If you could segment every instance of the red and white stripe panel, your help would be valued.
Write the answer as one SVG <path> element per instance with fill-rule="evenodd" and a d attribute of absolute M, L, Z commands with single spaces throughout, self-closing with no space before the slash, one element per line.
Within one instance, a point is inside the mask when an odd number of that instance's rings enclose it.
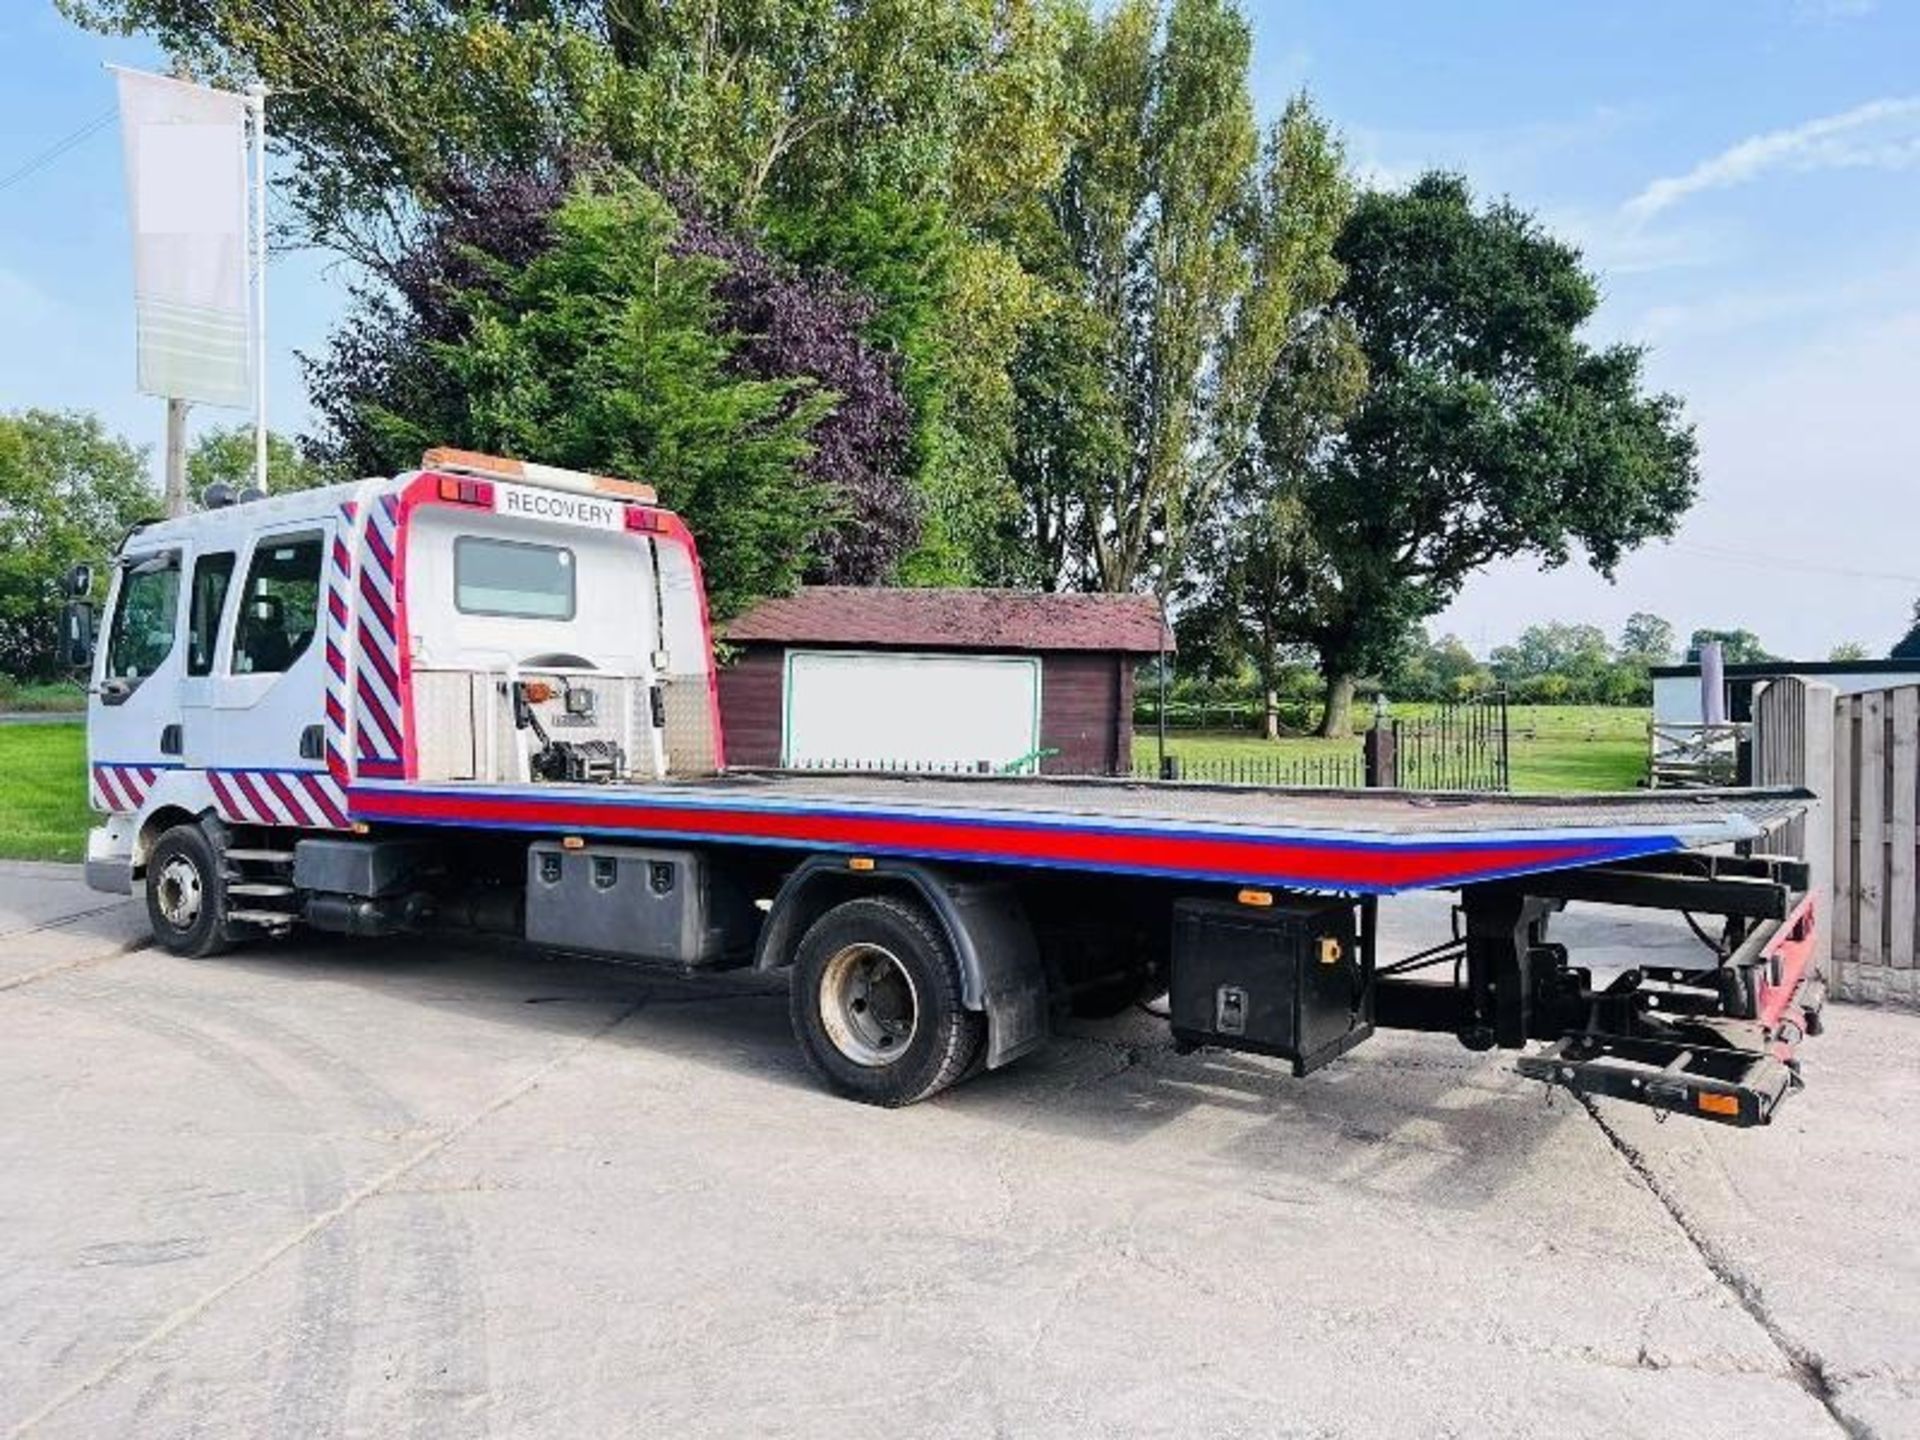
<path fill-rule="evenodd" d="M 357 769 L 371 775 L 397 775 L 404 760 L 401 648 L 398 617 L 397 550 L 399 527 L 399 497 L 389 493 L 367 507 L 358 563 L 358 647 L 354 683 Z"/>
<path fill-rule="evenodd" d="M 234 823 L 325 829 L 349 829 L 344 788 L 328 773 L 319 771 L 243 770 L 209 770 L 204 772 L 223 818 Z"/>
<path fill-rule="evenodd" d="M 351 629 L 353 572 L 352 543 L 357 502 L 347 501 L 341 504 L 329 558 L 324 634 L 325 688 L 324 694 L 325 756 L 328 771 L 335 779 L 344 783 L 348 777 L 347 756 L 349 752 L 348 675 L 349 634 Z"/>
<path fill-rule="evenodd" d="M 100 764 L 92 767 L 92 785 L 96 806 L 115 813 L 137 812 L 142 806 L 148 793 L 162 771 L 154 767 L 121 764 L 113 765 Z"/>

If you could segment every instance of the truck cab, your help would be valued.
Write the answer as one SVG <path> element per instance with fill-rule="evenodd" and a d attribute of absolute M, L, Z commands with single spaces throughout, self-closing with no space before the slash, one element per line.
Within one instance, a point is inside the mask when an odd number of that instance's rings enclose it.
<path fill-rule="evenodd" d="M 88 876 L 99 888 L 129 892 L 160 833 L 185 819 L 327 831 L 350 829 L 348 792 L 361 781 L 484 782 L 649 781 L 714 773 L 723 761 L 704 591 L 693 537 L 646 485 L 443 449 L 401 476 L 235 503 L 134 529 L 115 556 L 89 689 L 88 754 L 92 804 L 105 816 L 88 843 Z"/>

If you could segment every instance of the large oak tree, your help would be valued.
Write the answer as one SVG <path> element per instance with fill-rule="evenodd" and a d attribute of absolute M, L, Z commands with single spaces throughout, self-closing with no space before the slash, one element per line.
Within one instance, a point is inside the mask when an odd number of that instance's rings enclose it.
<path fill-rule="evenodd" d="M 1367 383 L 1337 442 L 1296 469 L 1255 473 L 1248 482 L 1257 493 L 1289 497 L 1294 563 L 1276 603 L 1287 635 L 1316 649 L 1327 688 L 1323 733 L 1346 733 L 1355 679 L 1386 664 L 1413 625 L 1445 608 L 1470 575 L 1499 560 L 1526 555 L 1553 569 L 1579 556 L 1609 578 L 1630 549 L 1673 532 L 1698 489 L 1694 438 L 1676 397 L 1643 389 L 1641 350 L 1624 344 L 1595 349 L 1579 336 L 1598 304 L 1598 288 L 1576 252 L 1509 203 L 1478 206 L 1460 178 L 1433 173 L 1401 192 L 1366 194 L 1355 207 L 1334 251 L 1347 272 L 1337 303 L 1358 337 Z"/>

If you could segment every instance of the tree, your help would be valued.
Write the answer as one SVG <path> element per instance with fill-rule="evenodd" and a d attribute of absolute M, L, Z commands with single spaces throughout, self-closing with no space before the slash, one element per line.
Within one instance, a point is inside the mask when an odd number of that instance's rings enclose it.
<path fill-rule="evenodd" d="M 230 427 L 214 427 L 199 434 L 187 455 L 188 492 L 197 497 L 216 480 L 241 490 L 257 482 L 254 426 L 239 423 Z M 271 494 L 312 489 L 344 477 L 302 454 L 292 441 L 270 429 L 267 448 L 268 487 Z"/>
<path fill-rule="evenodd" d="M 1114 464 L 1092 475 L 1066 464 L 1044 426 L 1019 424 L 1021 442 L 1038 441 L 1049 453 L 1017 455 L 1014 470 L 1028 487 L 1024 509 L 1036 545 L 1063 550 L 1069 583 L 1118 592 L 1157 582 L 1168 590 L 1180 575 L 1197 527 L 1246 455 L 1284 345 L 1340 282 L 1330 251 L 1351 199 L 1338 146 L 1304 99 L 1296 99 L 1262 140 L 1246 82 L 1251 39 L 1245 19 L 1227 0 L 1174 0 L 1163 19 L 1156 0 L 1125 0 L 1083 27 L 1067 61 L 1080 86 L 1064 172 L 1048 203 L 1054 226 L 1035 265 L 1072 308 L 1040 356 L 1069 371 L 1097 367 L 1115 409 L 1111 418 L 1091 410 L 1078 418 L 1119 429 Z M 1068 359 L 1057 348 L 1070 340 L 1081 353 Z M 1046 404 L 1043 386 L 1025 392 Z"/>
<path fill-rule="evenodd" d="M 1413 624 L 1442 610 L 1472 573 L 1499 559 L 1529 554 L 1551 569 L 1580 552 L 1604 576 L 1637 544 L 1672 533 L 1698 488 L 1694 439 L 1673 396 L 1641 392 L 1641 351 L 1631 347 L 1589 348 L 1577 335 L 1598 304 L 1597 288 L 1573 249 L 1545 234 L 1531 217 L 1505 203 L 1477 209 L 1463 180 L 1434 173 L 1398 193 L 1373 193 L 1359 200 L 1334 252 L 1347 271 L 1339 301 L 1357 331 L 1367 370 L 1367 389 L 1326 461 L 1308 468 L 1294 488 L 1313 543 L 1300 573 L 1294 634 L 1316 648 L 1326 684 L 1325 733 L 1345 731 L 1356 677 L 1379 667 Z"/>
<path fill-rule="evenodd" d="M 1660 617 L 1647 612 L 1635 612 L 1629 616 L 1622 631 L 1618 648 L 1622 659 L 1648 667 L 1672 662 L 1675 644 L 1675 631 L 1671 623 Z"/>
<path fill-rule="evenodd" d="M 1456 635 L 1448 634 L 1432 640 L 1423 628 L 1416 629 L 1398 662 L 1380 678 L 1386 692 L 1393 700 L 1448 702 L 1470 698 L 1496 688 L 1496 677 Z"/>
<path fill-rule="evenodd" d="M 0 674 L 22 679 L 48 677 L 58 670 L 58 614 L 64 598 L 62 583 L 66 572 L 76 563 L 103 561 L 135 520 L 158 513 L 159 501 L 147 480 L 148 451 L 109 433 L 94 414 L 26 410 L 0 416 Z"/>
<path fill-rule="evenodd" d="M 406 249 L 414 207 L 437 204 L 442 181 L 476 171 L 531 167 L 554 150 L 588 149 L 654 177 L 691 181 L 730 220 L 748 219 L 763 201 L 799 199 L 822 209 L 881 192 L 950 201 L 984 216 L 1050 181 L 1059 164 L 1068 6 L 1063 0 L 786 0 L 611 3 L 607 0 L 528 0 L 482 5 L 445 0 L 248 0 L 57 0 L 66 15 L 95 31 L 149 35 L 194 75 L 234 86 L 259 79 L 274 93 L 273 143 L 287 162 L 279 178 L 301 236 L 379 267 Z"/>
<path fill-rule="evenodd" d="M 307 368 L 325 430 L 316 450 L 336 469 L 375 474 L 411 465 L 426 444 L 507 445 L 512 453 L 647 478 L 694 523 L 716 576 L 740 578 L 718 602 L 729 608 L 809 577 L 849 584 L 885 579 L 914 537 L 915 516 L 902 474 L 909 422 L 892 359 L 860 338 L 874 304 L 828 271 L 802 272 L 682 201 L 683 217 L 651 188 L 614 174 L 599 184 L 577 176 L 578 162 L 556 158 L 537 172 L 473 177 L 395 272 L 394 292 L 366 292 L 327 356 Z M 778 524 L 777 555 L 729 554 L 729 545 L 773 543 L 755 527 L 732 524 L 724 448 L 735 439 L 748 448 L 738 475 L 740 510 L 771 504 L 791 522 L 801 506 L 818 510 L 805 525 Z M 634 367 L 582 370 L 568 389 L 557 372 L 479 372 L 474 358 L 505 342 L 530 345 L 513 363 Z M 763 472 L 790 440 L 791 495 L 777 503 Z M 636 393 L 648 383 L 688 398 L 690 413 L 679 421 Z M 657 334 L 590 335 L 590 321 L 666 327 Z M 723 390 L 708 396 L 699 389 L 717 363 Z M 636 407 L 630 417 L 608 418 L 620 395 Z M 637 422 L 656 427 L 647 438 L 621 439 Z M 625 240 L 608 223 L 624 215 L 634 224 Z M 698 320 L 712 332 L 697 340 L 681 328 Z"/>
<path fill-rule="evenodd" d="M 99 31 L 148 34 L 195 76 L 234 85 L 258 78 L 271 88 L 277 195 L 289 238 L 346 254 L 365 268 L 368 296 L 404 290 L 425 231 L 470 202 L 473 176 L 521 176 L 538 188 L 557 154 L 642 174 L 686 213 L 686 202 L 810 270 L 829 265 L 881 301 L 867 338 L 902 355 L 912 422 L 906 466 L 922 540 L 902 569 L 921 579 L 997 579 L 1017 498 L 1008 479 L 1014 355 L 1046 300 L 1018 245 L 1063 164 L 1070 82 L 1064 55 L 1083 0 L 532 0 L 479 4 L 458 0 L 90 0 L 57 0 L 65 14 Z M 832 436 L 818 436 L 821 466 L 831 465 Z"/>
<path fill-rule="evenodd" d="M 1603 631 L 1594 625 L 1551 622 L 1527 627 L 1513 644 L 1495 648 L 1489 660 L 1497 679 L 1512 688 L 1529 681 L 1552 675 L 1565 678 L 1571 691 L 1591 695 L 1604 671 L 1613 662 L 1613 651 Z"/>
<path fill-rule="evenodd" d="M 1912 614 L 1912 622 L 1906 634 L 1890 649 L 1890 659 L 1920 659 L 1920 599 L 1914 603 Z"/>
<path fill-rule="evenodd" d="M 1197 576 L 1184 588 L 1197 622 L 1192 628 L 1213 637 L 1212 646 L 1253 664 L 1265 694 L 1268 737 L 1277 737 L 1278 695 L 1282 675 L 1303 658 L 1303 646 L 1295 627 L 1301 598 L 1311 595 L 1316 573 L 1311 523 L 1301 506 L 1297 485 L 1304 470 L 1321 458 L 1365 387 L 1364 361 L 1344 319 L 1326 312 L 1307 323 L 1283 350 L 1259 417 L 1257 448 L 1239 468 L 1199 530 Z M 1410 647 L 1382 662 L 1403 675 L 1414 665 Z"/>
<path fill-rule="evenodd" d="M 1778 658 L 1767 651 L 1756 635 L 1747 629 L 1726 630 L 1722 629 L 1700 628 L 1692 632 L 1688 644 L 1687 654 L 1690 661 L 1697 662 L 1704 645 L 1718 641 L 1721 647 L 1723 663 L 1731 665 L 1768 663 Z"/>
<path fill-rule="evenodd" d="M 1866 645 L 1856 641 L 1846 641 L 1835 645 L 1831 650 L 1828 657 L 1829 662 L 1842 663 L 1861 661 L 1870 658 Z"/>

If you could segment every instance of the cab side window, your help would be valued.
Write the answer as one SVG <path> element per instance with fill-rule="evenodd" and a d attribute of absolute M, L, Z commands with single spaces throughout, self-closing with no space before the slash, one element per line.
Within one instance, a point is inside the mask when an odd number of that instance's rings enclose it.
<path fill-rule="evenodd" d="M 232 551 L 200 555 L 195 559 L 191 583 L 187 672 L 191 677 L 203 677 L 212 673 L 221 619 L 236 560 Z"/>
<path fill-rule="evenodd" d="M 154 673 L 167 659 L 174 645 L 180 584 L 180 552 L 164 551 L 128 561 L 122 572 L 119 593 L 108 642 L 104 678 L 137 684 Z"/>
<path fill-rule="evenodd" d="M 317 530 L 264 538 L 256 545 L 240 600 L 230 669 L 236 674 L 280 673 L 290 669 L 311 644 L 319 612 L 323 534 Z"/>

